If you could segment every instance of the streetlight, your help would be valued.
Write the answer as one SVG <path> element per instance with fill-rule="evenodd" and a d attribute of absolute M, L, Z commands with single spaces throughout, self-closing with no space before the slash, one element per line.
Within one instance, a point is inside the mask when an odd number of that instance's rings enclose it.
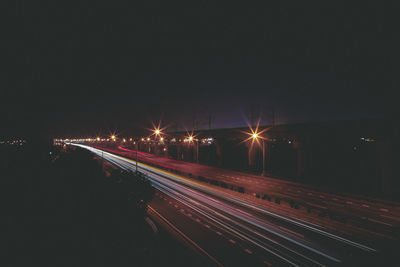
<path fill-rule="evenodd" d="M 137 141 L 136 144 L 136 165 L 135 163 L 136 167 L 136 174 L 138 171 L 138 153 L 139 145 L 139 141 Z"/>
<path fill-rule="evenodd" d="M 196 158 L 196 163 L 199 163 L 199 158 L 198 143 L 194 137 L 193 134 L 189 134 L 187 137 L 188 142 L 190 143 L 194 142 L 196 144 L 195 148 Z"/>
<path fill-rule="evenodd" d="M 265 139 L 258 136 L 260 135 L 256 132 L 252 134 L 252 139 L 258 141 L 258 138 L 260 138 L 262 143 L 262 153 L 263 157 L 262 164 L 262 176 L 265 176 L 266 173 L 265 166 L 266 168 L 265 163 Z"/>
<path fill-rule="evenodd" d="M 262 133 L 268 130 L 268 128 L 261 131 L 258 131 L 258 124 L 255 130 L 253 130 L 250 126 L 250 132 L 244 132 L 250 136 L 250 137 L 243 141 L 253 140 L 252 141 L 250 149 L 253 147 L 254 142 L 260 143 L 259 142 L 259 141 L 261 138 L 262 152 L 263 157 L 262 162 L 262 176 L 266 176 L 266 161 L 265 163 L 266 155 L 265 140 L 267 139 L 260 135 L 262 134 Z"/>

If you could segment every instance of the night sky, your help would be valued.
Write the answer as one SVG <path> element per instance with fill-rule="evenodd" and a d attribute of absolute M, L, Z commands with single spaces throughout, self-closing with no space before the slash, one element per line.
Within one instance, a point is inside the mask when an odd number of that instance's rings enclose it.
<path fill-rule="evenodd" d="M 358 5 L 345 1 L 306 6 L 300 3 L 284 6 L 274 3 L 262 6 L 242 5 L 219 5 L 211 1 L 198 1 L 189 5 L 174 6 L 168 1 L 145 1 L 134 6 L 130 0 L 124 5 L 116 6 L 100 1 L 92 3 L 80 0 L 79 5 L 62 5 L 53 0 L 47 5 L 39 5 L 33 1 L 16 1 L 9 9 L 4 25 L 7 29 L 2 34 L 2 50 L 5 55 L 2 60 L 0 111 L 1 126 L 0 137 L 40 135 L 50 137 L 86 136 L 109 133 L 114 130 L 121 132 L 150 127 L 152 121 L 162 120 L 166 124 L 190 128 L 195 117 L 201 127 L 206 127 L 207 117 L 212 115 L 212 127 L 230 127 L 244 125 L 252 107 L 261 114 L 264 123 L 270 123 L 272 107 L 278 123 L 289 123 L 328 120 L 385 117 L 392 115 L 396 100 L 394 93 L 399 85 L 399 44 L 397 40 L 398 30 L 393 7 L 377 3 Z"/>

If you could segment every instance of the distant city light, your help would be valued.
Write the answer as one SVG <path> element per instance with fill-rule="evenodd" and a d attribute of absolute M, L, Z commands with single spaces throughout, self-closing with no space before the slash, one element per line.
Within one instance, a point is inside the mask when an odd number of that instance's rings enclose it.
<path fill-rule="evenodd" d="M 23 140 L 17 139 L 15 140 L 8 140 L 0 141 L 0 144 L 3 145 L 17 145 L 21 146 L 25 144 L 26 142 L 26 140 Z M 53 143 L 55 144 L 59 142 L 60 141 L 62 140 L 60 139 L 61 140 L 53 139 Z"/>
<path fill-rule="evenodd" d="M 201 143 L 204 144 L 209 144 L 209 145 L 213 143 L 214 141 L 215 140 L 211 137 L 207 138 L 205 138 L 201 139 Z"/>

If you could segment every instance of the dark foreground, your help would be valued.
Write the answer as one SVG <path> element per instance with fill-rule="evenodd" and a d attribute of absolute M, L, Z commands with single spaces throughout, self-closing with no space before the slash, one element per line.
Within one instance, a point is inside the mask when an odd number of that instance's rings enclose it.
<path fill-rule="evenodd" d="M 93 155 L 85 151 L 77 150 L 60 153 L 52 148 L 24 147 L 2 147 L 0 151 L 1 161 L 1 220 L 2 224 L 0 248 L 4 256 L 0 257 L 0 266 L 133 266 L 186 265 L 193 257 L 192 253 L 179 244 L 170 236 L 159 228 L 159 232 L 155 233 L 145 220 L 146 214 L 146 203 L 153 198 L 154 190 L 151 185 L 144 177 L 115 171 L 107 176 L 103 173 L 100 163 L 93 159 Z"/>

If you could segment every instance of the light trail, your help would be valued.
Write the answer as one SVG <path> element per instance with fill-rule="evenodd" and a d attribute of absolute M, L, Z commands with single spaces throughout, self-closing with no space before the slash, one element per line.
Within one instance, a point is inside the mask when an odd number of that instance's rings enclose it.
<path fill-rule="evenodd" d="M 185 205 L 215 223 L 224 231 L 231 232 L 264 251 L 275 256 L 293 266 L 314 265 L 325 265 L 333 262 L 340 263 L 344 255 L 332 251 L 332 249 L 346 250 L 348 248 L 361 250 L 367 252 L 375 252 L 375 249 L 328 232 L 316 226 L 271 212 L 263 208 L 248 202 L 194 181 L 160 170 L 142 163 L 138 163 L 140 171 L 147 174 L 157 189 Z M 134 170 L 136 162 L 132 160 L 87 146 L 78 144 L 74 145 L 87 149 L 126 170 Z M 290 225 L 291 229 L 270 223 L 263 217 L 258 216 L 257 212 L 279 220 L 286 225 Z M 244 208 L 248 211 L 257 211 L 254 215 L 242 210 Z M 327 247 L 326 243 L 331 244 L 335 242 L 334 247 Z M 318 234 L 316 239 L 308 233 Z M 304 233 L 296 233 L 300 230 Z"/>

